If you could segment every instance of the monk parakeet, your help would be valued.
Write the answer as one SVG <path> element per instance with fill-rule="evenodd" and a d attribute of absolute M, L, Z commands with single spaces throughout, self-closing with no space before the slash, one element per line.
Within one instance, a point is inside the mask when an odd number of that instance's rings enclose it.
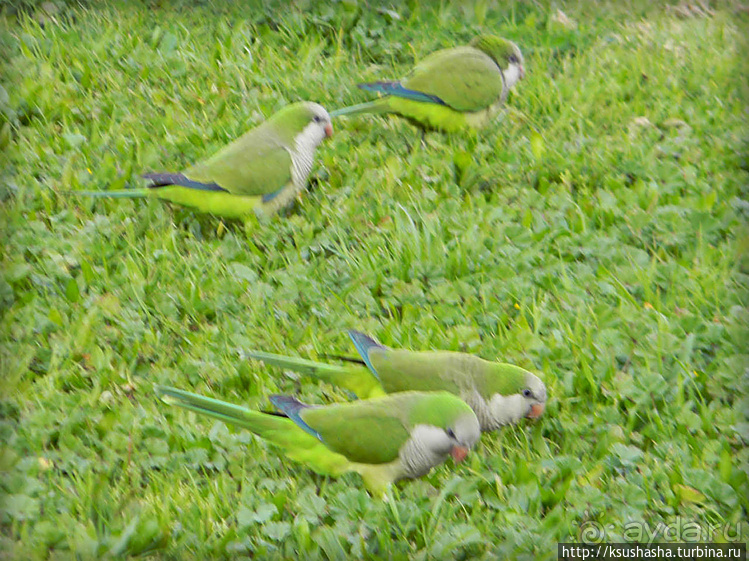
<path fill-rule="evenodd" d="M 420 477 L 452 455 L 456 462 L 461 462 L 480 437 L 479 423 L 471 408 L 457 397 L 446 392 L 406 392 L 378 398 L 325 406 L 307 406 L 291 396 L 271 396 L 270 400 L 282 413 L 269 413 L 257 411 L 170 387 L 156 386 L 155 390 L 163 401 L 242 427 L 256 434 L 282 450 L 289 458 L 304 464 L 317 473 L 334 476 L 357 471 L 372 494 L 383 495 L 390 483 L 400 479 Z"/>
<path fill-rule="evenodd" d="M 448 132 L 458 131 L 468 127 L 477 128 L 483 127 L 498 113 L 510 90 L 516 82 L 524 77 L 523 57 L 518 47 L 510 41 L 491 35 L 482 35 L 473 39 L 470 45 L 437 51 L 418 63 L 405 78 L 399 81 L 388 81 L 359 84 L 360 88 L 385 95 L 377 100 L 336 110 L 331 113 L 332 117 L 365 113 L 392 113 L 404 117 L 422 129 L 436 129 Z"/>
<path fill-rule="evenodd" d="M 360 398 L 369 398 L 406 391 L 448 391 L 462 398 L 476 413 L 483 431 L 491 431 L 525 417 L 536 418 L 541 415 L 545 407 L 547 396 L 546 386 L 537 376 L 522 368 L 509 364 L 486 361 L 471 354 L 443 351 L 412 351 L 385 347 L 363 333 L 351 330 L 349 334 L 362 360 L 358 363 L 341 365 L 329 364 L 257 351 L 247 352 L 249 356 L 270 364 L 311 375 L 348 390 Z"/>
<path fill-rule="evenodd" d="M 303 190 L 312 167 L 316 147 L 332 133 L 330 116 L 321 105 L 311 102 L 302 102 L 287 106 L 262 123 L 226 146 L 209 158 L 179 173 L 148 173 L 142 176 L 152 182 L 147 188 L 106 191 L 83 192 L 78 194 L 99 197 L 130 198 L 153 197 L 226 218 L 246 218 L 254 213 L 271 214 L 288 205 Z"/>

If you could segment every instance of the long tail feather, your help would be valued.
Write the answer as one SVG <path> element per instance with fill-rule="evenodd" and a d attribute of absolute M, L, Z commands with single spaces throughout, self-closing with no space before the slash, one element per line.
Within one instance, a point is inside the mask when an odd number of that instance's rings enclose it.
<path fill-rule="evenodd" d="M 175 405 L 199 413 L 204 414 L 222 421 L 242 427 L 262 435 L 267 425 L 272 423 L 288 425 L 290 421 L 284 417 L 268 415 L 236 405 L 171 387 L 156 385 L 154 389 L 162 401 L 171 405 Z"/>
<path fill-rule="evenodd" d="M 306 465 L 318 473 L 335 476 L 351 469 L 350 464 L 346 458 L 329 450 L 315 435 L 298 425 L 290 418 L 273 414 L 267 414 L 171 387 L 156 385 L 154 389 L 162 401 L 245 428 L 266 439 L 272 444 L 280 448 L 290 458 Z"/>
<path fill-rule="evenodd" d="M 258 351 L 249 351 L 247 355 L 268 364 L 284 369 L 289 369 L 307 376 L 310 376 L 347 390 L 362 399 L 385 395 L 380 383 L 364 365 L 357 364 L 349 365 L 340 365 L 328 364 L 295 357 L 289 357 L 276 354 Z"/>
<path fill-rule="evenodd" d="M 128 189 L 105 191 L 107 190 L 97 191 L 70 191 L 75 195 L 99 198 L 143 198 L 149 196 L 149 189 L 145 188 L 140 188 L 136 189 Z"/>
<path fill-rule="evenodd" d="M 361 365 L 365 365 L 365 362 L 361 359 L 353 357 L 344 356 L 340 355 L 323 353 L 324 354 L 319 354 L 320 358 L 337 360 L 344 362 L 352 363 Z"/>
<path fill-rule="evenodd" d="M 354 105 L 335 110 L 330 113 L 331 117 L 335 117 L 360 114 L 364 113 L 377 114 L 385 113 L 389 112 L 389 108 L 386 99 L 379 99 L 372 101 Z"/>
<path fill-rule="evenodd" d="M 181 186 L 193 189 L 206 191 L 229 192 L 215 183 L 207 183 L 193 180 L 188 178 L 182 173 L 166 173 L 161 172 L 157 173 L 147 173 L 141 176 L 153 182 L 149 185 L 149 189 L 172 186 Z"/>
<path fill-rule="evenodd" d="M 305 375 L 323 379 L 327 379 L 336 374 L 342 374 L 344 367 L 337 365 L 332 365 L 296 357 L 291 357 L 259 351 L 247 351 L 247 355 L 268 364 L 298 372 Z"/>
<path fill-rule="evenodd" d="M 394 81 L 382 81 L 380 82 L 375 82 L 359 84 L 359 88 L 367 91 L 376 92 L 385 95 L 391 95 L 421 102 L 434 103 L 442 105 L 446 105 L 444 101 L 437 96 L 406 88 L 400 82 Z"/>

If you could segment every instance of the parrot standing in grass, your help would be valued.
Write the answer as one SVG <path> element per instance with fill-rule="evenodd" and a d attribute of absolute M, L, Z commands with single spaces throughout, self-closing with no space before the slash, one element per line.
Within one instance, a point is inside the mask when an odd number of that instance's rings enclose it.
<path fill-rule="evenodd" d="M 385 96 L 376 100 L 344 108 L 331 112 L 332 117 L 365 113 L 390 113 L 402 116 L 423 130 L 432 129 L 454 132 L 469 128 L 481 128 L 493 119 L 499 111 L 512 87 L 524 77 L 523 56 L 517 45 L 510 41 L 491 35 L 479 35 L 467 46 L 440 50 L 430 55 L 416 65 L 405 78 L 399 81 L 387 81 L 359 84 L 360 89 L 379 93 Z"/>
<path fill-rule="evenodd" d="M 329 364 L 257 351 L 249 351 L 247 355 L 263 362 L 313 376 L 345 389 L 364 399 L 407 391 L 447 391 L 462 398 L 474 411 L 479 420 L 482 431 L 490 431 L 518 421 L 523 417 L 537 418 L 544 412 L 547 396 L 546 386 L 540 378 L 525 369 L 509 364 L 487 361 L 470 354 L 445 351 L 416 351 L 393 349 L 381 345 L 365 334 L 352 330 L 348 332 L 362 360 L 346 359 L 349 363 L 344 365 Z"/>
<path fill-rule="evenodd" d="M 382 496 L 391 483 L 400 479 L 421 477 L 451 456 L 457 462 L 461 462 L 480 437 L 480 428 L 476 416 L 467 404 L 448 392 L 408 392 L 367 400 L 324 406 L 305 405 L 292 396 L 271 396 L 270 400 L 282 413 L 269 413 L 253 410 L 171 387 L 156 386 L 155 391 L 163 401 L 249 430 L 282 450 L 289 458 L 304 464 L 319 474 L 337 476 L 347 472 L 359 472 L 371 494 Z"/>
<path fill-rule="evenodd" d="M 179 173 L 148 173 L 142 176 L 153 183 L 144 188 L 107 191 L 83 191 L 80 195 L 108 198 L 136 198 L 153 197 L 225 218 L 245 219 L 255 214 L 269 215 L 290 204 L 304 189 L 313 164 L 315 150 L 324 138 L 332 135 L 331 117 L 321 105 L 311 102 L 301 102 L 287 106 L 262 123 L 226 146 L 209 158 Z"/>

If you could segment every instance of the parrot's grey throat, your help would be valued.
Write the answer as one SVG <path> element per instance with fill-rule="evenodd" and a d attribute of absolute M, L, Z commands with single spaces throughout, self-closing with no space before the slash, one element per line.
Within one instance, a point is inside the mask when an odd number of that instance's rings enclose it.
<path fill-rule="evenodd" d="M 452 447 L 452 443 L 443 430 L 431 425 L 417 425 L 412 431 L 409 439 L 400 451 L 399 456 L 406 473 L 405 477 L 416 478 L 426 474 L 435 466 L 441 464 L 447 457 Z"/>
<path fill-rule="evenodd" d="M 305 186 L 307 178 L 313 166 L 315 150 L 325 137 L 325 131 L 324 126 L 317 122 L 310 122 L 294 139 L 294 144 L 291 150 L 289 150 L 292 160 L 292 181 L 297 186 Z"/>
<path fill-rule="evenodd" d="M 519 65 L 511 62 L 506 70 L 502 71 L 504 79 L 504 84 L 506 89 L 509 90 L 513 88 L 515 84 L 519 81 L 521 73 Z"/>
<path fill-rule="evenodd" d="M 479 393 L 474 391 L 469 395 L 462 396 L 475 412 L 483 431 L 495 430 L 505 425 L 515 423 L 526 415 L 528 411 L 528 406 L 520 393 L 507 396 L 499 394 L 494 394 L 490 400 L 485 400 Z"/>

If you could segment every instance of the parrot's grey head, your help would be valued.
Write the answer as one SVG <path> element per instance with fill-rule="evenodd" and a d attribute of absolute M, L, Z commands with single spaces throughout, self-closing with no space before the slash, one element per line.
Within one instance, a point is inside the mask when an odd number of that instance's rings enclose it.
<path fill-rule="evenodd" d="M 473 414 L 465 414 L 456 418 L 449 426 L 445 428 L 445 433 L 449 440 L 450 447 L 449 452 L 456 462 L 461 462 L 466 456 L 469 450 L 474 447 L 480 438 L 481 432 L 477 417 Z"/>
<path fill-rule="evenodd" d="M 494 394 L 489 402 L 490 418 L 490 425 L 484 429 L 495 429 L 500 426 L 516 422 L 524 417 L 534 419 L 539 417 L 544 412 L 547 396 L 546 387 L 542 380 L 530 372 L 526 372 L 524 384 L 519 392 L 508 395 Z"/>
<path fill-rule="evenodd" d="M 494 430 L 504 425 L 514 423 L 525 417 L 535 419 L 543 413 L 547 397 L 547 391 L 544 382 L 535 374 L 514 365 L 494 363 L 495 376 L 492 381 L 494 386 L 490 391 L 490 398 L 484 402 L 477 398 L 469 401 L 478 404 L 477 413 L 481 422 L 483 430 Z"/>
<path fill-rule="evenodd" d="M 525 74 L 523 56 L 518 46 L 511 41 L 491 35 L 481 35 L 476 37 L 471 41 L 471 45 L 489 55 L 501 69 L 508 90 L 512 88 Z"/>
<path fill-rule="evenodd" d="M 524 404 L 527 409 L 526 417 L 534 419 L 539 417 L 543 412 L 545 408 L 547 397 L 547 392 L 545 384 L 540 378 L 529 372 L 526 375 L 526 383 L 521 393 Z"/>
<path fill-rule="evenodd" d="M 411 477 L 417 477 L 426 473 L 433 467 L 442 463 L 450 454 L 456 462 L 461 462 L 467 455 L 480 438 L 481 430 L 478 420 L 474 413 L 469 409 L 453 418 L 444 426 L 436 426 L 432 424 L 420 424 L 414 427 L 411 433 L 411 437 L 400 453 L 401 458 L 408 469 Z"/>
<path fill-rule="evenodd" d="M 316 146 L 320 144 L 326 137 L 330 137 L 333 133 L 330 114 L 320 105 L 313 102 L 307 102 L 305 106 L 308 122 L 297 138 L 297 143 Z"/>
<path fill-rule="evenodd" d="M 290 135 L 289 141 L 293 141 L 298 149 L 313 150 L 327 137 L 332 136 L 332 128 L 330 114 L 320 105 L 313 102 L 298 102 L 285 107 L 271 118 L 278 132 L 283 136 Z"/>

